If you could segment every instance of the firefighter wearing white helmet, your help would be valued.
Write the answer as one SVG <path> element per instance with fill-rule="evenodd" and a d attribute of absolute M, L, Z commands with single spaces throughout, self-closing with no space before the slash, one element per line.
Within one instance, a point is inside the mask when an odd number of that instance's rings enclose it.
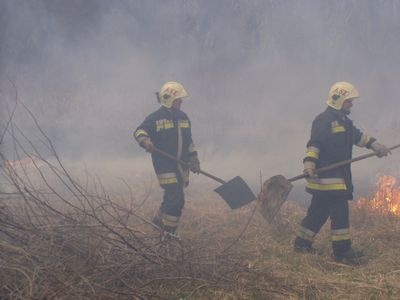
<path fill-rule="evenodd" d="M 189 96 L 182 84 L 174 81 L 170 81 L 165 83 L 157 93 L 157 99 L 161 106 L 154 112 L 147 116 L 134 132 L 134 136 L 139 145 L 151 153 L 153 165 L 156 174 L 160 185 L 164 190 L 164 195 L 160 208 L 153 221 L 158 226 L 166 232 L 175 234 L 184 205 L 184 188 L 189 184 L 189 170 L 195 173 L 200 172 L 200 164 L 195 146 L 192 139 L 191 127 L 191 123 L 188 117 L 181 109 L 182 100 Z M 155 147 L 186 163 L 188 166 L 183 166 L 155 151 Z"/>
<path fill-rule="evenodd" d="M 161 105 L 167 108 L 171 108 L 173 104 L 173 102 L 177 99 L 182 99 L 188 97 L 188 94 L 183 86 L 183 85 L 178 82 L 171 81 L 164 84 L 157 95 L 159 101 Z"/>
<path fill-rule="evenodd" d="M 353 250 L 349 232 L 349 217 L 348 200 L 353 199 L 353 188 L 350 164 L 332 170 L 317 174 L 315 170 L 332 164 L 352 158 L 352 149 L 354 145 L 371 149 L 380 157 L 388 155 L 391 151 L 385 146 L 378 143 L 376 139 L 360 131 L 349 118 L 354 99 L 360 98 L 359 91 L 349 82 L 336 82 L 329 90 L 327 103 L 328 107 L 313 120 L 310 138 L 307 144 L 306 155 L 303 160 L 304 172 L 307 176 L 306 191 L 312 195 L 311 203 L 306 215 L 301 224 L 294 245 L 295 251 L 306 252 L 314 252 L 312 245 L 314 238 L 329 217 L 331 221 L 331 239 L 334 256 L 338 261 L 354 263 L 359 262 L 359 258 L 363 256 L 362 252 Z"/>
<path fill-rule="evenodd" d="M 346 100 L 350 99 L 354 100 L 360 97 L 359 93 L 355 87 L 350 83 L 346 82 L 337 82 L 330 88 L 328 96 L 327 105 L 337 110 L 341 110 L 343 105 Z"/>

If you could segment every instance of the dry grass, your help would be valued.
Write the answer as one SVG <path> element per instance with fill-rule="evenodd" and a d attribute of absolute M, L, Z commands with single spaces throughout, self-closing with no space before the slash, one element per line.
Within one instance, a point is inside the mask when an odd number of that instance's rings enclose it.
<path fill-rule="evenodd" d="M 80 182 L 70 175 L 58 157 L 51 142 L 37 124 L 42 137 L 41 143 L 49 153 L 43 155 L 29 139 L 10 121 L 8 140 L 14 148 L 14 158 L 36 157 L 29 166 L 20 163 L 6 164 L 7 157 L 1 152 L 1 182 L 7 182 L 7 189 L 0 190 L 0 299 L 244 299 L 400 299 L 400 238 L 400 219 L 396 217 L 385 217 L 352 207 L 352 232 L 355 247 L 364 249 L 369 259 L 361 266 L 350 266 L 336 263 L 331 257 L 328 226 L 324 227 L 314 244 L 320 252 L 316 255 L 293 253 L 292 244 L 298 224 L 306 211 L 292 202 L 286 202 L 274 222 L 267 223 L 255 209 L 255 202 L 239 210 L 231 211 L 212 189 L 208 181 L 188 189 L 186 206 L 179 231 L 182 241 L 171 238 L 160 240 L 161 232 L 149 222 L 160 201 L 147 190 L 132 190 L 125 195 L 111 196 L 100 183 L 89 176 Z M 43 157 L 52 157 L 51 163 Z"/>
<path fill-rule="evenodd" d="M 304 216 L 305 210 L 291 202 L 285 203 L 275 223 L 267 224 L 259 213 L 254 214 L 248 227 L 248 220 L 252 215 L 254 204 L 239 210 L 231 211 L 216 194 L 212 194 L 207 187 L 207 191 L 192 196 L 187 203 L 180 229 L 181 241 L 173 239 L 159 242 L 160 233 L 146 221 L 159 204 L 156 199 L 148 199 L 138 212 L 134 206 L 142 202 L 134 199 L 112 200 L 108 197 L 96 195 L 86 199 L 87 203 L 61 211 L 55 197 L 48 199 L 46 205 L 24 195 L 2 197 L 0 256 L 0 294 L 1 298 L 25 299 L 29 298 L 42 299 L 107 299 L 112 297 L 122 299 L 241 299 L 398 299 L 400 295 L 400 259 L 398 253 L 400 242 L 398 238 L 400 219 L 376 215 L 357 209 L 352 210 L 353 235 L 355 247 L 364 249 L 369 258 L 362 266 L 351 266 L 339 264 L 332 260 L 329 239 L 329 227 L 325 226 L 316 240 L 319 255 L 301 254 L 293 252 L 291 245 L 299 220 Z M 54 205 L 60 213 L 56 213 L 49 208 Z"/>

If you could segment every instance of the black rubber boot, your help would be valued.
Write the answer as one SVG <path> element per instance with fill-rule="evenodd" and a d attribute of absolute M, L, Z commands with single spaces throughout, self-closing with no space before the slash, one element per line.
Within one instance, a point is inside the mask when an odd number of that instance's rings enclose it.
<path fill-rule="evenodd" d="M 309 253 L 314 254 L 316 253 L 316 249 L 312 247 L 312 242 L 308 240 L 298 237 L 297 236 L 294 242 L 294 249 L 296 252 L 303 253 Z"/>
<path fill-rule="evenodd" d="M 339 253 L 334 253 L 335 259 L 336 261 L 344 263 L 353 264 L 359 264 L 361 263 L 360 259 L 366 255 L 362 252 L 364 251 L 357 251 L 351 248 L 346 251 Z"/>

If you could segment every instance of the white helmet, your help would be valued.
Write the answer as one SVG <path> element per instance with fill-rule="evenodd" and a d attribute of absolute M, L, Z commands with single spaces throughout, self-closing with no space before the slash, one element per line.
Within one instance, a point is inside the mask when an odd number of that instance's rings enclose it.
<path fill-rule="evenodd" d="M 171 81 L 164 84 L 161 88 L 159 93 L 158 94 L 158 99 L 161 105 L 167 107 L 167 108 L 171 108 L 173 103 L 176 99 L 188 97 L 188 94 L 183 86 L 183 85 L 178 82 Z"/>
<path fill-rule="evenodd" d="M 360 97 L 359 93 L 355 87 L 350 83 L 346 82 L 335 82 L 330 89 L 328 96 L 327 105 L 337 110 L 338 110 L 342 109 L 343 104 L 345 100 L 351 99 L 355 99 Z"/>

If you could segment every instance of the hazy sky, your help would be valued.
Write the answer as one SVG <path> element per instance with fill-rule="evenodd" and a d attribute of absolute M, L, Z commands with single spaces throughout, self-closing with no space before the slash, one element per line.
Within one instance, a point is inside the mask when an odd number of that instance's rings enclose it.
<path fill-rule="evenodd" d="M 139 172 L 153 172 L 148 157 L 133 141 L 132 132 L 145 116 L 158 108 L 154 94 L 165 81 L 176 80 L 183 82 L 190 95 L 182 107 L 192 120 L 194 137 L 205 169 L 226 178 L 241 175 L 254 186 L 258 184 L 260 171 L 264 178 L 280 173 L 288 177 L 300 174 L 312 118 L 327 107 L 325 102 L 330 85 L 336 81 L 346 80 L 354 83 L 361 93 L 361 99 L 356 102 L 351 116 L 358 127 L 389 145 L 400 143 L 400 108 L 398 95 L 400 62 L 400 1 L 380 0 L 371 1 L 359 0 L 331 1 L 325 0 L 252 0 L 158 0 L 68 0 L 0 0 L 0 90 L 3 127 L 14 98 L 10 80 L 18 87 L 19 99 L 29 106 L 63 158 L 70 160 L 99 160 L 105 169 L 115 161 L 127 161 L 124 166 Z M 378 172 L 399 173 L 400 152 L 389 159 L 361 162 L 353 168 L 356 182 L 372 185 Z M 27 133 L 33 130 L 33 123 L 25 121 L 26 115 L 20 109 L 16 119 Z M 118 177 L 119 168 L 111 170 Z"/>

